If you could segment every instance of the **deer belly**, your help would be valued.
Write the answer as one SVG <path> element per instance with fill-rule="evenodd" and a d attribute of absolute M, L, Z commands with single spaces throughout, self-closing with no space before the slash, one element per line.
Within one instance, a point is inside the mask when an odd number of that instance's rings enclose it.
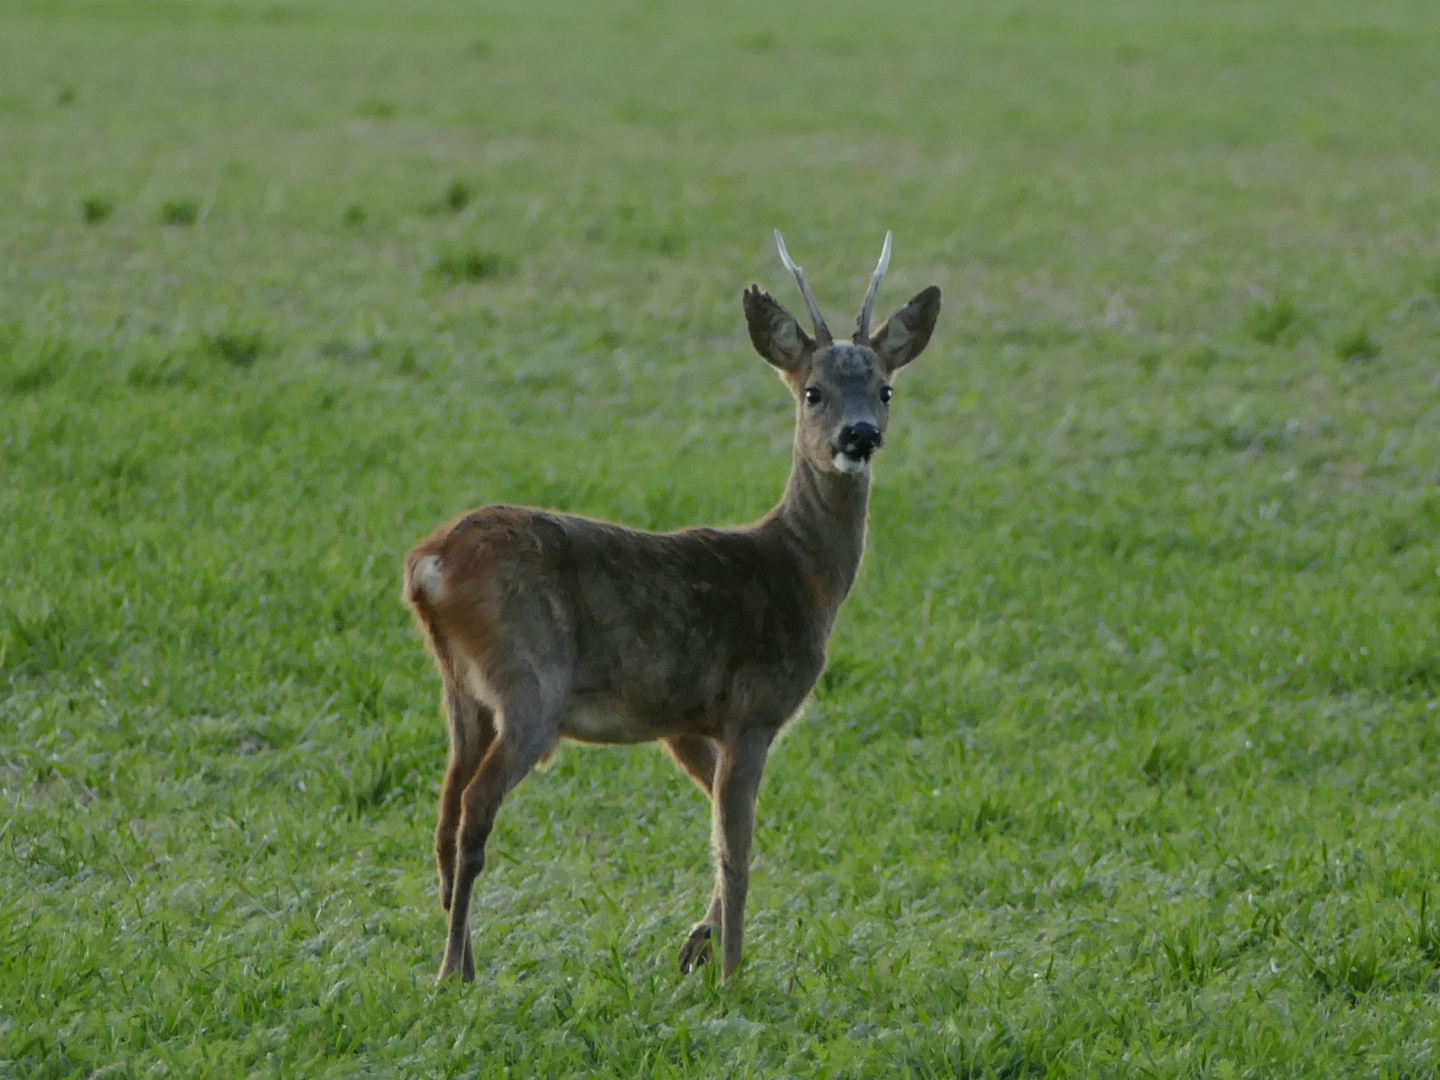
<path fill-rule="evenodd" d="M 633 743 L 653 740 L 660 734 L 629 710 L 619 698 L 610 694 L 583 694 L 574 697 L 560 717 L 560 731 L 562 736 L 578 741 L 604 743 Z"/>

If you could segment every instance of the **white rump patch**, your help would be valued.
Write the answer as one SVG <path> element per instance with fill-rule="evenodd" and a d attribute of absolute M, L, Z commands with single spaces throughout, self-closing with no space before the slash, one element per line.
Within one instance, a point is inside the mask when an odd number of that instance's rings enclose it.
<path fill-rule="evenodd" d="M 863 472 L 869 461 L 852 459 L 842 452 L 838 452 L 834 455 L 832 463 L 837 471 L 849 474 L 855 474 Z"/>
<path fill-rule="evenodd" d="M 429 554 L 418 561 L 415 573 L 416 580 L 430 602 L 435 603 L 443 599 L 445 592 L 445 584 L 439 556 Z"/>

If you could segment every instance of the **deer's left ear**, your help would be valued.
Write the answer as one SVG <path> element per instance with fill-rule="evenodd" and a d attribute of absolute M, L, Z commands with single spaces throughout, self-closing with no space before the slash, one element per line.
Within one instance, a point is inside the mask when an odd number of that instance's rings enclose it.
<path fill-rule="evenodd" d="M 804 365 L 814 350 L 815 342 L 783 307 L 757 285 L 752 284 L 743 295 L 743 304 L 752 343 L 757 352 L 773 366 L 787 373 L 795 373 Z"/>
<path fill-rule="evenodd" d="M 932 286 L 919 293 L 871 335 L 870 346 L 885 367 L 888 375 L 911 361 L 923 351 L 932 335 L 941 305 L 941 294 L 938 287 Z"/>

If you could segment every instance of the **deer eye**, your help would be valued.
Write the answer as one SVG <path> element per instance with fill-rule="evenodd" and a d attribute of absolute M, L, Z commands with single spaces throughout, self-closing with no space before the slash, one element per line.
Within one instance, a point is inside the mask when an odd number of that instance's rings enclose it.
<path fill-rule="evenodd" d="M 892 396 L 892 389 L 889 385 L 881 387 L 879 394 L 881 402 L 887 405 L 890 403 Z"/>
<path fill-rule="evenodd" d="M 822 395 L 820 390 L 814 386 L 810 386 L 805 388 L 804 395 L 806 403 L 813 406 L 820 402 Z"/>

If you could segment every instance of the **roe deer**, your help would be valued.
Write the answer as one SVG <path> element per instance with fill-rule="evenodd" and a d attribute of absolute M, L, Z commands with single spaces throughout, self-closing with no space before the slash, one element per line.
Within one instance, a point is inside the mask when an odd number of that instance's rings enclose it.
<path fill-rule="evenodd" d="M 679 950 L 682 973 L 709 960 L 717 934 L 727 981 L 740 963 L 755 805 L 768 748 L 817 683 L 837 613 L 856 576 L 864 546 L 871 460 L 887 429 L 892 375 L 925 349 L 940 311 L 940 290 L 929 286 L 872 333 L 870 313 L 892 249 L 888 233 L 850 342 L 834 342 L 800 269 L 793 264 L 777 229 L 779 254 L 798 285 L 814 325 L 814 338 L 758 284 L 743 292 L 743 305 L 752 345 L 779 373 L 797 401 L 793 465 L 781 503 L 757 523 L 736 529 L 694 528 L 659 535 L 542 509 L 489 505 L 439 529 L 408 554 L 403 589 L 440 670 L 451 749 L 440 800 L 436 845 L 442 903 L 448 912 L 448 938 L 439 977 L 475 978 L 468 912 L 494 822 L 505 796 L 564 739 L 623 745 L 658 739 L 711 799 L 716 879 L 708 909 Z"/>

